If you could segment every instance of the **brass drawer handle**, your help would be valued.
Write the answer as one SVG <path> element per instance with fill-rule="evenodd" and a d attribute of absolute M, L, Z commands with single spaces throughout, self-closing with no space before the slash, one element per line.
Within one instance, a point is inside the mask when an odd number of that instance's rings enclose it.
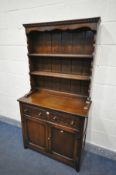
<path fill-rule="evenodd" d="M 40 112 L 39 111 L 38 116 L 41 116 L 42 113 Z"/>
<path fill-rule="evenodd" d="M 24 117 L 32 117 L 30 115 L 26 114 L 24 114 Z"/>
<path fill-rule="evenodd" d="M 73 119 L 70 123 L 70 125 L 74 125 L 74 121 Z"/>
<path fill-rule="evenodd" d="M 24 112 L 29 112 L 29 110 L 28 109 L 24 109 Z"/>
<path fill-rule="evenodd" d="M 88 107 L 86 106 L 84 106 L 84 110 L 88 110 Z"/>
<path fill-rule="evenodd" d="M 90 104 L 90 101 L 86 101 L 86 104 Z"/>
<path fill-rule="evenodd" d="M 64 131 L 62 130 L 59 132 L 64 133 Z"/>
<path fill-rule="evenodd" d="M 54 115 L 53 120 L 56 120 L 58 118 L 55 116 Z"/>

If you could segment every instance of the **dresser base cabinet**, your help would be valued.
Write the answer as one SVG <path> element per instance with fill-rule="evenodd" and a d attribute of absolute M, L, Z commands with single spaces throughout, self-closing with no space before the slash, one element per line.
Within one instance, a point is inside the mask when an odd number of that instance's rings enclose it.
<path fill-rule="evenodd" d="M 77 116 L 75 118 L 75 116 L 67 114 L 61 112 L 53 111 L 43 108 L 38 107 L 20 102 L 20 108 L 22 120 L 23 138 L 24 144 L 24 148 L 31 148 L 37 151 L 47 155 L 53 158 L 69 165 L 75 168 L 79 171 L 80 165 L 79 167 L 80 161 L 80 154 L 82 150 L 82 146 L 84 143 L 83 139 L 84 133 L 84 128 L 85 120 L 87 119 Z"/>
<path fill-rule="evenodd" d="M 30 89 L 29 93 L 19 99 L 22 125 L 22 131 L 24 144 L 24 148 L 30 148 L 53 158 L 74 167 L 78 172 L 80 168 L 81 156 L 85 143 L 89 109 L 91 104 L 90 92 L 91 86 L 92 67 L 94 59 L 94 49 L 98 25 L 100 21 L 99 17 L 92 18 L 76 20 L 42 23 L 28 24 L 24 24 L 27 39 L 29 67 L 30 85 Z"/>

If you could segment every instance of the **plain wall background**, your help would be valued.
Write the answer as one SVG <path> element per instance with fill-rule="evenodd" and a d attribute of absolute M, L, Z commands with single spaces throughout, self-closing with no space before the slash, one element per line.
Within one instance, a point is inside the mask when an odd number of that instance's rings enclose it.
<path fill-rule="evenodd" d="M 110 150 L 116 151 L 116 0 L 50 0 L 0 0 L 0 115 L 1 115 L 20 121 L 20 117 L 19 108 L 18 104 L 17 99 L 22 96 L 29 91 L 30 87 L 29 80 L 29 74 L 27 52 L 26 38 L 24 29 L 22 26 L 23 23 L 32 23 L 37 22 L 56 21 L 63 20 L 84 18 L 101 16 L 101 23 L 97 39 L 96 50 L 95 63 L 94 61 L 93 79 L 91 95 L 93 101 L 89 116 L 89 121 L 87 138 L 87 142 L 106 148 Z"/>

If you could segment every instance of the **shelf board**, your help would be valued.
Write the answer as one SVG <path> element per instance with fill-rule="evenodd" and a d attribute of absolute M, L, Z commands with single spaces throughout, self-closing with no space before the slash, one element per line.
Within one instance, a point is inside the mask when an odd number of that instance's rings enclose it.
<path fill-rule="evenodd" d="M 71 74 L 58 73 L 52 72 L 38 71 L 34 71 L 29 74 L 33 75 L 42 76 L 49 77 L 64 78 L 65 79 L 80 80 L 90 80 L 90 76 L 86 75 Z"/>
<path fill-rule="evenodd" d="M 28 54 L 28 56 L 39 57 L 61 57 L 66 58 L 64 57 L 69 58 L 93 58 L 93 55 L 89 54 L 58 54 L 50 53 L 52 54 L 48 53 L 47 54 L 45 53 L 46 54 L 42 53 L 35 54 L 37 53 L 31 53 L 33 54 Z"/>
<path fill-rule="evenodd" d="M 55 91 L 44 89 L 40 89 L 36 91 L 28 96 L 25 96 L 19 99 L 19 101 L 22 101 L 28 104 L 37 105 L 35 106 L 44 107 L 50 109 L 57 110 L 55 111 L 60 111 L 75 115 L 78 115 L 83 117 L 87 116 L 88 112 L 91 102 L 87 103 L 87 97 L 82 97 L 75 95 L 76 96 L 69 94 L 71 95 L 63 95 L 61 92 Z"/>

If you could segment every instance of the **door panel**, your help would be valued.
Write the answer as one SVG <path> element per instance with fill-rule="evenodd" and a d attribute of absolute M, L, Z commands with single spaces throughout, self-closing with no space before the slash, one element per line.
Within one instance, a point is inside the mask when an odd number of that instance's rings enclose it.
<path fill-rule="evenodd" d="M 75 141 L 75 134 L 68 132 L 58 129 L 52 127 L 51 130 L 51 147 L 52 153 L 56 153 L 61 155 L 62 157 L 62 155 L 69 158 L 73 158 Z"/>
<path fill-rule="evenodd" d="M 31 143 L 36 145 L 42 148 L 45 148 L 46 146 L 46 127 L 44 123 L 40 123 L 40 122 L 28 119 L 27 118 L 26 126 L 27 130 L 27 134 L 29 142 L 29 144 Z"/>

